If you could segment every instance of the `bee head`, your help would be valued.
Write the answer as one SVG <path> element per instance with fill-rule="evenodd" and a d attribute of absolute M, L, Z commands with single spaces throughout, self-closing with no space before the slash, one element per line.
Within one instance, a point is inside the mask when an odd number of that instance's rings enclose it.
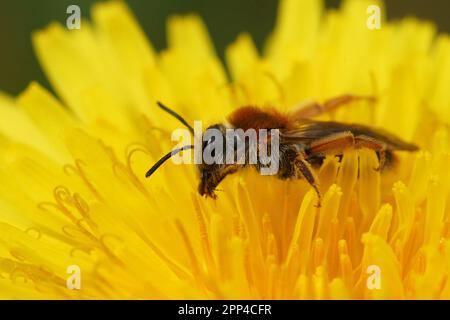
<path fill-rule="evenodd" d="M 234 172 L 233 166 L 225 164 L 226 136 L 226 126 L 222 124 L 216 124 L 207 128 L 200 138 L 202 149 L 201 161 L 197 166 L 199 172 L 200 180 L 198 187 L 198 192 L 203 196 L 216 198 L 214 191 L 223 178 L 228 174 Z M 185 150 L 194 149 L 194 145 L 189 144 L 171 151 L 165 155 L 152 166 L 146 173 L 146 177 L 150 177 L 160 166 L 173 156 Z M 171 115 L 183 124 L 195 136 L 194 129 L 178 114 L 163 104 L 158 102 L 158 106 L 163 110 Z"/>
<path fill-rule="evenodd" d="M 198 192 L 203 196 L 214 198 L 216 198 L 214 191 L 223 178 L 221 178 L 223 170 L 225 167 L 225 141 L 226 127 L 222 124 L 215 124 L 206 129 L 202 136 L 202 161 L 197 166 L 199 173 L 200 180 L 198 188 Z"/>

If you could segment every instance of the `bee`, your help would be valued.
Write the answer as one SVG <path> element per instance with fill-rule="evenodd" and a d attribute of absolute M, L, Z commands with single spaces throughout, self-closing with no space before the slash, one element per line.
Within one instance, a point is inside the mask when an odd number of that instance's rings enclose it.
<path fill-rule="evenodd" d="M 380 164 L 373 170 L 380 170 L 392 162 L 394 151 L 418 151 L 418 146 L 407 142 L 386 131 L 359 124 L 350 124 L 332 121 L 319 121 L 311 119 L 325 112 L 331 112 L 344 105 L 360 100 L 375 102 L 375 97 L 350 95 L 346 94 L 330 99 L 321 104 L 315 102 L 305 103 L 293 108 L 286 113 L 282 113 L 273 108 L 264 109 L 251 106 L 240 107 L 228 116 L 228 123 L 219 123 L 206 128 L 219 130 L 225 139 L 226 129 L 259 130 L 279 129 L 279 163 L 277 177 L 284 180 L 293 179 L 305 179 L 316 192 L 319 206 L 322 198 L 318 179 L 313 168 L 320 166 L 327 155 L 334 155 L 341 158 L 346 150 L 365 148 L 376 151 Z M 222 180 L 228 175 L 235 173 L 248 166 L 252 166 L 260 172 L 262 166 L 259 162 L 250 164 L 247 156 L 245 162 L 228 164 L 224 163 L 207 164 L 203 162 L 197 165 L 200 179 L 198 187 L 199 194 L 206 197 L 216 198 L 215 190 Z M 194 145 L 187 145 L 170 152 L 163 157 L 146 173 L 146 177 L 150 176 L 166 161 L 174 155 L 185 150 L 194 149 Z M 177 119 L 194 134 L 193 128 L 178 114 L 158 101 L 158 106 Z M 212 141 L 202 142 L 202 150 L 205 150 Z M 270 145 L 271 141 L 270 136 L 263 143 Z"/>

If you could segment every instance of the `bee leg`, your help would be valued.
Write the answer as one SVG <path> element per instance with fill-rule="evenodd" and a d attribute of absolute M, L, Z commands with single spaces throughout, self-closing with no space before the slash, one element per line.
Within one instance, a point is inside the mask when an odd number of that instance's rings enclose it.
<path fill-rule="evenodd" d="M 387 145 L 383 142 L 371 137 L 364 135 L 359 135 L 355 137 L 350 131 L 346 131 L 330 135 L 320 139 L 313 141 L 307 151 L 309 156 L 325 155 L 341 153 L 349 148 L 354 148 L 358 149 L 363 148 L 367 148 L 375 151 L 379 153 L 379 166 L 373 169 L 378 171 L 382 169 L 386 160 L 386 155 Z"/>
<path fill-rule="evenodd" d="M 355 147 L 355 138 L 353 134 L 349 131 L 345 131 L 343 132 L 335 133 L 313 141 L 310 145 L 307 151 L 309 155 L 325 155 L 341 153 L 346 149 Z"/>
<path fill-rule="evenodd" d="M 304 177 L 309 184 L 313 187 L 317 195 L 318 199 L 317 207 L 321 207 L 321 201 L 322 197 L 321 193 L 319 189 L 318 180 L 311 166 L 306 160 L 304 152 L 299 152 L 294 161 L 294 165 L 295 171 L 297 177 Z"/>
<path fill-rule="evenodd" d="M 325 112 L 331 112 L 342 106 L 350 103 L 355 101 L 366 100 L 371 102 L 375 102 L 376 98 L 372 96 L 360 96 L 345 94 L 330 99 L 321 104 L 317 102 L 308 102 L 299 104 L 293 107 L 290 112 L 290 116 L 295 120 L 299 120 L 309 118 L 320 115 Z"/>
<path fill-rule="evenodd" d="M 371 149 L 379 153 L 379 166 L 375 168 L 373 168 L 377 171 L 379 171 L 383 168 L 386 161 L 386 155 L 387 145 L 383 142 L 368 136 L 363 135 L 359 135 L 355 137 L 355 148 L 366 148 Z"/>

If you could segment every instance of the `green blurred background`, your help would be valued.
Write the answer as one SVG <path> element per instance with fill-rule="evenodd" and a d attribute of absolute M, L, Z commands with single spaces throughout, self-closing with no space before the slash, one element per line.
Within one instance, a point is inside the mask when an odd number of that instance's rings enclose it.
<path fill-rule="evenodd" d="M 168 16 L 177 13 L 197 12 L 203 17 L 215 41 L 215 45 L 220 55 L 223 51 L 226 45 L 232 42 L 241 31 L 249 31 L 260 48 L 266 36 L 273 29 L 278 1 L 273 0 L 127 0 L 145 31 L 157 49 L 165 48 L 165 21 Z M 83 17 L 87 17 L 93 0 L 0 0 L 0 90 L 13 94 L 17 94 L 26 87 L 30 80 L 36 80 L 49 87 L 33 53 L 30 38 L 31 31 L 44 27 L 51 21 L 57 20 L 64 24 L 67 17 L 66 8 L 73 3 L 80 6 Z M 412 15 L 420 18 L 434 21 L 440 31 L 450 32 L 450 0 L 386 0 L 387 14 L 389 19 L 394 19 Z M 327 5 L 331 7 L 338 7 L 340 0 L 326 0 Z"/>

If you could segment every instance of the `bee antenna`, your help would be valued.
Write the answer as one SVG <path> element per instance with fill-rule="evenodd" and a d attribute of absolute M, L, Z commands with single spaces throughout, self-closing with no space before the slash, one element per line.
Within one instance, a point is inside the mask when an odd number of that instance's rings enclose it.
<path fill-rule="evenodd" d="M 195 148 L 194 147 L 194 145 L 186 145 L 184 146 L 173 150 L 164 156 L 153 165 L 147 172 L 145 176 L 146 176 L 146 178 L 150 177 L 162 164 L 173 156 L 177 154 L 182 151 Z"/>
<path fill-rule="evenodd" d="M 192 134 L 194 135 L 194 129 L 188 124 L 186 120 L 174 111 L 169 108 L 159 101 L 157 101 L 157 105 L 162 109 L 171 115 L 178 120 L 189 129 Z"/>

